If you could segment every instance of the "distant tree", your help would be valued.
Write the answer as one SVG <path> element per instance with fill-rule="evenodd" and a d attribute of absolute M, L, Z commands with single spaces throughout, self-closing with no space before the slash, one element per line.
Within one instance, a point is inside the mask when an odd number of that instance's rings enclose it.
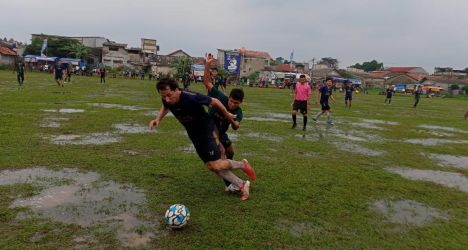
<path fill-rule="evenodd" d="M 468 74 L 468 67 L 464 69 L 465 74 Z"/>
<path fill-rule="evenodd" d="M 357 63 L 351 67 L 359 69 L 361 69 L 367 72 L 379 70 L 383 69 L 384 67 L 383 63 L 379 63 L 378 61 L 374 60 L 373 60 L 369 62 L 363 62 L 362 65 L 358 63 Z"/>
<path fill-rule="evenodd" d="M 339 61 L 337 59 L 329 57 L 325 57 L 327 58 L 321 58 L 321 61 L 320 59 L 319 64 L 323 64 L 327 65 L 331 68 L 336 69 L 338 68 Z"/>
<path fill-rule="evenodd" d="M 285 60 L 284 59 L 283 64 L 288 64 L 291 63 L 287 60 Z"/>
<path fill-rule="evenodd" d="M 177 71 L 176 76 L 178 78 L 182 78 L 187 74 L 191 72 L 192 61 L 191 58 L 183 57 L 179 57 L 181 58 L 177 58 L 173 66 L 174 67 L 175 67 Z"/>
<path fill-rule="evenodd" d="M 89 49 L 80 43 L 71 43 L 65 47 L 64 50 L 67 51 L 68 51 L 68 57 L 73 57 L 77 59 L 84 59 L 88 57 L 89 57 L 90 53 Z"/>
<path fill-rule="evenodd" d="M 78 41 L 74 39 L 64 38 L 55 38 L 51 39 L 49 38 L 47 43 L 46 54 L 47 56 L 66 57 L 70 57 L 74 56 L 80 58 L 79 56 L 85 56 L 89 51 L 87 53 L 87 48 L 81 45 Z M 25 48 L 24 54 L 40 55 L 40 52 L 42 47 L 43 39 L 40 38 L 32 39 L 32 43 Z"/>

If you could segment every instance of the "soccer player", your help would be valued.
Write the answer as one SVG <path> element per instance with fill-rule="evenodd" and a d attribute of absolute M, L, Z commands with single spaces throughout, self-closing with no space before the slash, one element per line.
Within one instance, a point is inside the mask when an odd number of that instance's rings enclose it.
<path fill-rule="evenodd" d="M 309 84 L 306 80 L 306 79 L 305 75 L 300 75 L 299 81 L 295 84 L 295 88 L 294 90 L 295 96 L 293 101 L 292 114 L 292 118 L 293 122 L 292 129 L 295 129 L 297 125 L 296 120 L 296 115 L 298 110 L 300 111 L 303 116 L 303 131 L 307 130 L 306 129 L 307 123 L 307 114 L 310 108 L 310 101 L 309 103 L 311 93 L 311 89 Z"/>
<path fill-rule="evenodd" d="M 414 90 L 415 102 L 413 106 L 415 108 L 416 108 L 419 102 L 420 98 L 420 96 L 422 92 L 420 85 L 416 85 Z"/>
<path fill-rule="evenodd" d="M 353 91 L 356 89 L 353 86 L 351 81 L 347 80 L 346 79 L 345 84 L 346 84 L 344 88 L 345 96 L 345 108 L 351 108 L 352 97 Z M 349 100 L 349 104 L 348 106 L 348 102 Z"/>
<path fill-rule="evenodd" d="M 181 90 L 175 80 L 168 78 L 160 80 L 156 85 L 157 90 L 161 97 L 163 105 L 160 109 L 159 114 L 156 118 L 150 121 L 149 126 L 152 129 L 159 126 L 161 121 L 167 114 L 170 111 L 185 128 L 199 156 L 204 162 L 208 169 L 222 178 L 227 180 L 236 186 L 241 189 L 241 200 L 245 200 L 249 199 L 250 181 L 244 181 L 235 175 L 232 171 L 234 169 L 242 169 L 249 177 L 253 181 L 257 178 L 254 170 L 249 164 L 247 160 L 239 161 L 235 161 L 221 158 L 217 129 L 213 119 L 208 115 L 203 106 L 215 107 L 224 116 L 226 120 L 233 124 L 236 116 L 228 112 L 224 106 L 219 100 L 200 94 L 187 91 Z"/>
<path fill-rule="evenodd" d="M 17 80 L 20 88 L 21 86 L 22 88 L 24 81 L 24 77 L 25 67 L 23 63 L 24 62 L 18 61 L 15 66 L 15 70 L 17 75 Z"/>
<path fill-rule="evenodd" d="M 99 69 L 100 77 L 100 83 L 105 83 L 106 71 L 105 67 L 103 66 Z"/>
<path fill-rule="evenodd" d="M 317 95 L 316 104 L 320 98 L 321 109 L 312 120 L 317 121 L 322 114 L 326 113 L 327 115 L 327 122 L 329 125 L 333 125 L 333 123 L 331 117 L 331 109 L 329 105 L 329 99 L 333 100 L 334 105 L 336 102 L 332 95 L 333 89 L 333 82 L 332 78 L 326 78 L 326 83 L 319 88 Z"/>
<path fill-rule="evenodd" d="M 59 63 L 56 63 L 55 68 L 55 76 L 56 84 L 57 82 L 58 86 L 60 86 L 64 87 L 63 82 L 63 72 L 61 67 L 60 67 Z"/>
<path fill-rule="evenodd" d="M 218 71 L 215 67 L 211 72 L 212 79 L 212 83 L 214 83 L 214 87 L 217 89 L 219 89 L 220 86 L 223 93 L 226 93 L 226 86 L 222 77 L 218 75 Z"/>
<path fill-rule="evenodd" d="M 211 81 L 210 73 L 211 63 L 215 60 L 211 54 L 207 54 L 204 75 L 204 84 L 210 97 L 218 99 L 230 113 L 236 115 L 233 124 L 227 120 L 217 111 L 215 107 L 211 107 L 208 112 L 211 117 L 213 117 L 219 133 L 219 137 L 221 145 L 221 157 L 233 160 L 234 154 L 234 149 L 231 141 L 228 136 L 227 131 L 230 126 L 236 131 L 240 126 L 240 123 L 243 117 L 242 109 L 240 107 L 244 97 L 244 93 L 242 89 L 232 89 L 228 97 L 216 88 Z M 225 190 L 235 192 L 240 190 L 237 187 L 224 178 L 225 186 Z"/>
<path fill-rule="evenodd" d="M 391 104 L 391 100 L 394 92 L 394 90 L 392 86 L 388 86 L 388 88 L 386 90 L 386 96 L 385 103 L 387 103 L 387 100 L 389 105 Z"/>

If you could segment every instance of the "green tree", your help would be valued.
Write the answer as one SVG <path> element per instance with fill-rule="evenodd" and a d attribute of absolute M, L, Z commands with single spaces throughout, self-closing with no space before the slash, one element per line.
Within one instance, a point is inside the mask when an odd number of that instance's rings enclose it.
<path fill-rule="evenodd" d="M 178 78 L 183 78 L 185 74 L 187 74 L 191 72 L 192 61 L 191 58 L 181 57 L 179 58 L 177 58 L 173 66 L 174 67 L 175 67 L 177 71 L 176 76 Z"/>
<path fill-rule="evenodd" d="M 465 74 L 467 74 L 468 76 L 468 67 L 464 69 Z"/>
<path fill-rule="evenodd" d="M 373 60 L 369 62 L 363 62 L 362 65 L 358 63 L 357 63 L 351 67 L 359 69 L 361 69 L 367 72 L 379 70 L 382 70 L 384 67 L 383 63 L 379 63 L 378 61 L 374 60 Z"/>
<path fill-rule="evenodd" d="M 282 57 L 278 57 L 275 59 L 275 63 L 278 64 L 283 64 L 284 62 L 284 58 Z"/>
<path fill-rule="evenodd" d="M 65 51 L 68 51 L 68 57 L 73 57 L 77 59 L 84 59 L 90 56 L 90 50 L 86 47 L 80 43 L 71 43 L 64 48 Z"/>
<path fill-rule="evenodd" d="M 327 65 L 331 68 L 336 69 L 338 68 L 339 61 L 337 59 L 329 57 L 324 57 L 326 58 L 321 58 L 321 61 L 320 59 L 319 64 L 323 64 Z"/>

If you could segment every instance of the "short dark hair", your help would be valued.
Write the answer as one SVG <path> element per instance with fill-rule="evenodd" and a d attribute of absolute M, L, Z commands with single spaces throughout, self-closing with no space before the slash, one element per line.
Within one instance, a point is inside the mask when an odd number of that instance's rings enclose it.
<path fill-rule="evenodd" d="M 328 81 L 329 80 L 333 82 L 333 78 L 329 77 L 327 77 L 325 81 Z"/>
<path fill-rule="evenodd" d="M 301 73 L 300 78 L 305 78 L 306 77 L 303 73 L 302 75 Z"/>
<path fill-rule="evenodd" d="M 242 89 L 234 88 L 236 89 L 232 89 L 230 93 L 229 97 L 233 98 L 235 100 L 242 102 L 244 97 L 244 93 Z"/>
<path fill-rule="evenodd" d="M 158 81 L 156 85 L 156 90 L 157 88 L 158 93 L 162 90 L 166 89 L 166 87 L 168 87 L 173 91 L 174 91 L 179 88 L 178 84 L 174 79 L 170 78 L 162 78 L 162 79 Z"/>

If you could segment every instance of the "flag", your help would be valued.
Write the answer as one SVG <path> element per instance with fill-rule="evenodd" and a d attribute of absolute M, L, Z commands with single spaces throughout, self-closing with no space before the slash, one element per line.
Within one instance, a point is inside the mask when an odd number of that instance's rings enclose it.
<path fill-rule="evenodd" d="M 47 39 L 44 39 L 41 50 L 41 56 L 44 57 L 45 57 L 45 56 L 44 52 L 47 47 Z"/>
<path fill-rule="evenodd" d="M 292 62 L 293 61 L 294 51 L 293 49 L 290 55 L 290 62 Z"/>

